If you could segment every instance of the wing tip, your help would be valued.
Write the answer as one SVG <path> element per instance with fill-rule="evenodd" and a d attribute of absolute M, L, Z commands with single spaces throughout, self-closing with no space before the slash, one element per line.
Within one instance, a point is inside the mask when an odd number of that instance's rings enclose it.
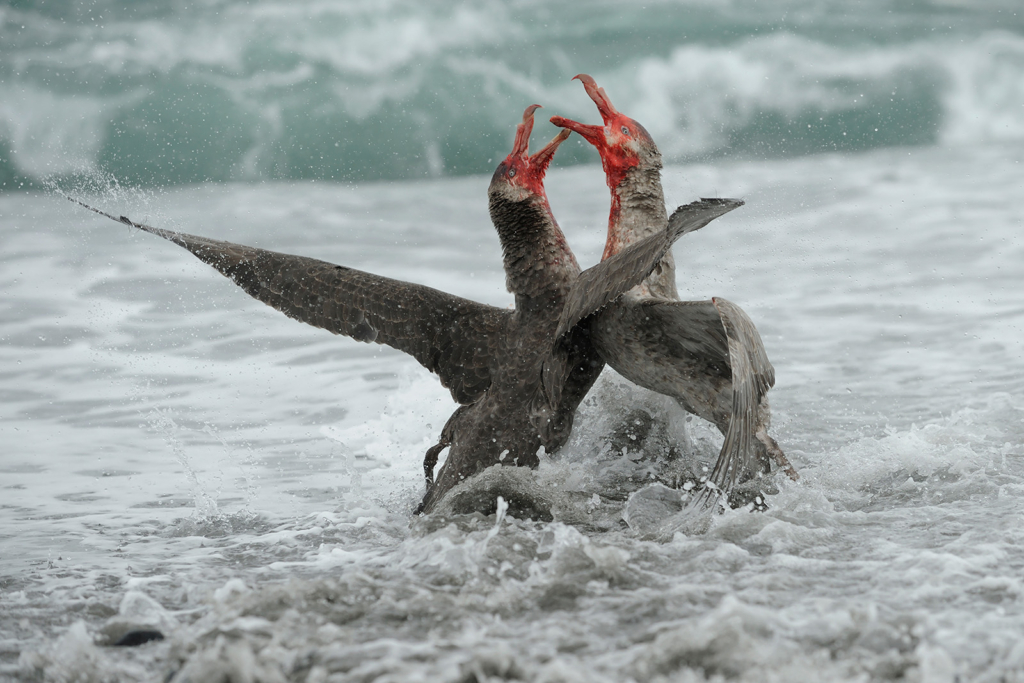
<path fill-rule="evenodd" d="M 745 200 L 738 198 L 723 198 L 717 197 L 715 198 L 701 197 L 696 203 L 716 204 L 721 205 L 728 206 L 732 208 L 737 208 L 745 204 Z"/>
<path fill-rule="evenodd" d="M 673 216 L 681 212 L 687 213 L 692 212 L 696 212 L 712 214 L 712 218 L 716 218 L 744 205 L 745 205 L 745 200 L 737 198 L 713 198 L 703 197 L 692 202 L 680 206 L 673 212 Z"/>
<path fill-rule="evenodd" d="M 715 219 L 744 205 L 745 200 L 734 198 L 703 198 L 677 207 L 668 219 L 668 232 L 672 240 L 677 239 L 684 234 L 701 229 Z"/>

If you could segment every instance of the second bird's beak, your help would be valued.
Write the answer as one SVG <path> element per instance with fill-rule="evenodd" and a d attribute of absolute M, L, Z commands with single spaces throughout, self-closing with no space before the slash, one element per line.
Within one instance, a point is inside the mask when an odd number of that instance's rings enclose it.
<path fill-rule="evenodd" d="M 572 80 L 581 80 L 588 95 L 594 102 L 605 124 L 611 119 L 619 114 L 603 89 L 598 86 L 592 77 L 586 74 L 579 74 Z M 603 126 L 583 124 L 560 116 L 554 116 L 550 120 L 554 125 L 571 130 L 578 133 L 594 146 L 601 147 L 605 142 Z"/>
<path fill-rule="evenodd" d="M 553 116 L 550 120 L 551 123 L 568 131 L 573 131 L 578 133 L 592 145 L 599 146 L 604 143 L 604 130 L 603 126 L 583 124 L 576 121 L 559 116 Z"/>
<path fill-rule="evenodd" d="M 520 156 L 524 158 L 528 158 L 529 139 L 534 125 L 534 112 L 542 106 L 538 104 L 534 104 L 527 107 L 523 115 L 522 122 L 517 126 L 516 135 L 511 154 Z"/>
<path fill-rule="evenodd" d="M 611 102 L 603 88 L 599 87 L 596 83 L 593 78 L 586 74 L 579 74 L 573 78 L 582 82 L 587 93 L 594 102 L 598 109 L 603 121 L 607 124 L 611 118 L 619 115 L 619 113 Z"/>
<path fill-rule="evenodd" d="M 559 145 L 568 138 L 571 134 L 570 130 L 563 129 L 543 148 L 530 157 L 530 166 L 540 171 L 544 171 L 550 163 Z"/>

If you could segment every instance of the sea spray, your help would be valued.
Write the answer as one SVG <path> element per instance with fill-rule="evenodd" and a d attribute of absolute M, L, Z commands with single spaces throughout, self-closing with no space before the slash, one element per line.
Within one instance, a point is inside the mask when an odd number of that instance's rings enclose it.
<path fill-rule="evenodd" d="M 763 513 L 726 509 L 704 530 L 647 540 L 623 520 L 632 493 L 660 484 L 658 476 L 700 469 L 718 453 L 717 429 L 653 402 L 609 373 L 577 418 L 574 440 L 532 473 L 534 487 L 556 501 L 551 523 L 506 515 L 481 557 L 479 545 L 495 528 L 496 516 L 411 517 L 422 491 L 422 440 L 439 428 L 430 413 L 445 390 L 415 360 L 302 326 L 268 309 L 159 241 L 77 213 L 64 199 L 29 192 L 0 195 L 3 395 L 0 532 L 0 679 L 144 681 L 230 673 L 282 680 L 452 680 L 502 676 L 545 681 L 699 681 L 717 676 L 737 681 L 1008 680 L 1021 679 L 1024 464 L 1024 364 L 1020 144 L 1009 144 L 883 149 L 860 153 L 669 167 L 665 191 L 683 199 L 717 188 L 746 198 L 751 211 L 677 249 L 681 285 L 696 298 L 720 294 L 743 305 L 757 322 L 777 371 L 774 425 L 803 480 L 781 481 Z M 160 192 L 150 212 L 184 230 L 311 255 L 505 305 L 498 248 L 484 211 L 472 213 L 486 178 L 349 186 L 320 184 L 211 185 Z M 245 458 L 202 430 L 209 423 L 230 443 L 252 444 L 260 490 L 244 519 L 244 483 L 224 487 L 219 525 L 193 523 L 194 498 L 174 454 L 137 413 L 153 405 L 170 412 L 193 467 L 205 466 L 209 453 Z M 569 240 L 599 259 L 608 198 L 599 167 L 553 170 L 551 198 Z M 143 592 L 179 622 L 166 639 L 128 648 L 99 647 L 94 640 L 129 592 Z M 320 430 L 351 430 L 370 419 L 381 429 L 360 442 L 383 453 L 351 500 L 342 445 Z M 668 427 L 678 419 L 691 437 L 672 460 Z M 644 410 L 634 431 L 616 429 L 633 410 Z M 135 381 L 146 391 L 125 398 Z"/>

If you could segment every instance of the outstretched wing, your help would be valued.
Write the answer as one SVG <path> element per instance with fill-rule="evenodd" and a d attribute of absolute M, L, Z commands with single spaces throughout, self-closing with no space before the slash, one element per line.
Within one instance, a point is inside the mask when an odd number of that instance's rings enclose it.
<path fill-rule="evenodd" d="M 774 369 L 769 361 L 757 329 L 744 311 L 733 303 L 718 297 L 708 301 L 658 303 L 650 307 L 661 318 L 671 318 L 673 331 L 691 352 L 708 360 L 727 361 L 732 393 L 731 415 L 721 451 L 709 479 L 719 491 L 730 491 L 732 487 L 756 474 L 760 468 L 755 440 L 759 424 L 758 410 L 762 398 L 775 383 Z"/>
<path fill-rule="evenodd" d="M 435 372 L 456 401 L 465 405 L 479 398 L 491 383 L 499 337 L 510 315 L 507 311 L 454 296 L 428 287 L 391 279 L 307 257 L 291 255 L 166 230 L 134 222 L 124 216 L 117 218 L 69 197 L 73 201 L 101 215 L 173 241 L 228 277 L 251 296 L 297 320 L 359 341 L 385 344 L 414 356 L 426 369 Z"/>
<path fill-rule="evenodd" d="M 652 271 L 665 253 L 678 238 L 685 234 L 702 228 L 716 218 L 742 205 L 742 199 L 703 199 L 677 208 L 670 218 L 666 230 L 646 238 L 583 272 L 574 283 L 567 296 L 556 334 L 556 339 L 560 338 L 582 319 L 599 310 L 644 280 Z"/>

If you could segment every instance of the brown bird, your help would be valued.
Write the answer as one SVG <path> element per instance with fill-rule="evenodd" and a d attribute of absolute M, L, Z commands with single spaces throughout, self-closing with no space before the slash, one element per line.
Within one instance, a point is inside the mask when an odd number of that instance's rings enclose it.
<path fill-rule="evenodd" d="M 581 273 L 550 212 L 542 181 L 556 148 L 569 135 L 565 131 L 532 157 L 526 152 L 534 108 L 530 107 L 518 129 L 513 151 L 497 168 L 488 191 L 492 218 L 502 243 L 508 288 L 515 294 L 516 308 L 511 311 L 481 304 L 420 285 L 387 278 L 303 256 L 290 255 L 157 228 L 103 212 L 73 198 L 67 198 L 99 214 L 172 241 L 224 274 L 250 295 L 297 320 L 365 342 L 385 344 L 410 354 L 437 376 L 460 405 L 443 428 L 437 445 L 428 450 L 424 464 L 428 488 L 417 512 L 430 512 L 453 486 L 492 465 L 537 467 L 539 448 L 554 452 L 567 440 L 576 408 L 604 366 L 589 341 L 589 328 L 576 324 L 643 281 L 675 240 L 742 204 L 741 200 L 705 199 L 679 208 L 661 232 Z M 431 474 L 439 453 L 447 447 L 450 452 L 435 481 Z"/>
<path fill-rule="evenodd" d="M 766 393 L 775 383 L 774 371 L 755 326 L 743 310 L 727 300 L 718 297 L 705 301 L 680 301 L 676 288 L 674 260 L 669 252 L 643 282 L 595 316 L 590 325 L 592 340 L 602 358 L 624 377 L 645 388 L 673 397 L 686 410 L 715 424 L 726 437 L 702 500 L 709 500 L 715 488 L 727 492 L 739 484 L 769 471 L 772 459 L 793 478 L 798 477 L 774 439 L 767 433 L 771 415 Z M 664 230 L 668 219 L 661 182 L 661 155 L 651 136 L 639 123 L 617 111 L 606 94 L 589 75 L 576 75 L 597 107 L 605 125 L 587 125 L 557 116 L 550 119 L 553 124 L 576 132 L 598 149 L 611 193 L 611 203 L 606 244 L 602 260 L 612 258 L 636 243 Z"/>

